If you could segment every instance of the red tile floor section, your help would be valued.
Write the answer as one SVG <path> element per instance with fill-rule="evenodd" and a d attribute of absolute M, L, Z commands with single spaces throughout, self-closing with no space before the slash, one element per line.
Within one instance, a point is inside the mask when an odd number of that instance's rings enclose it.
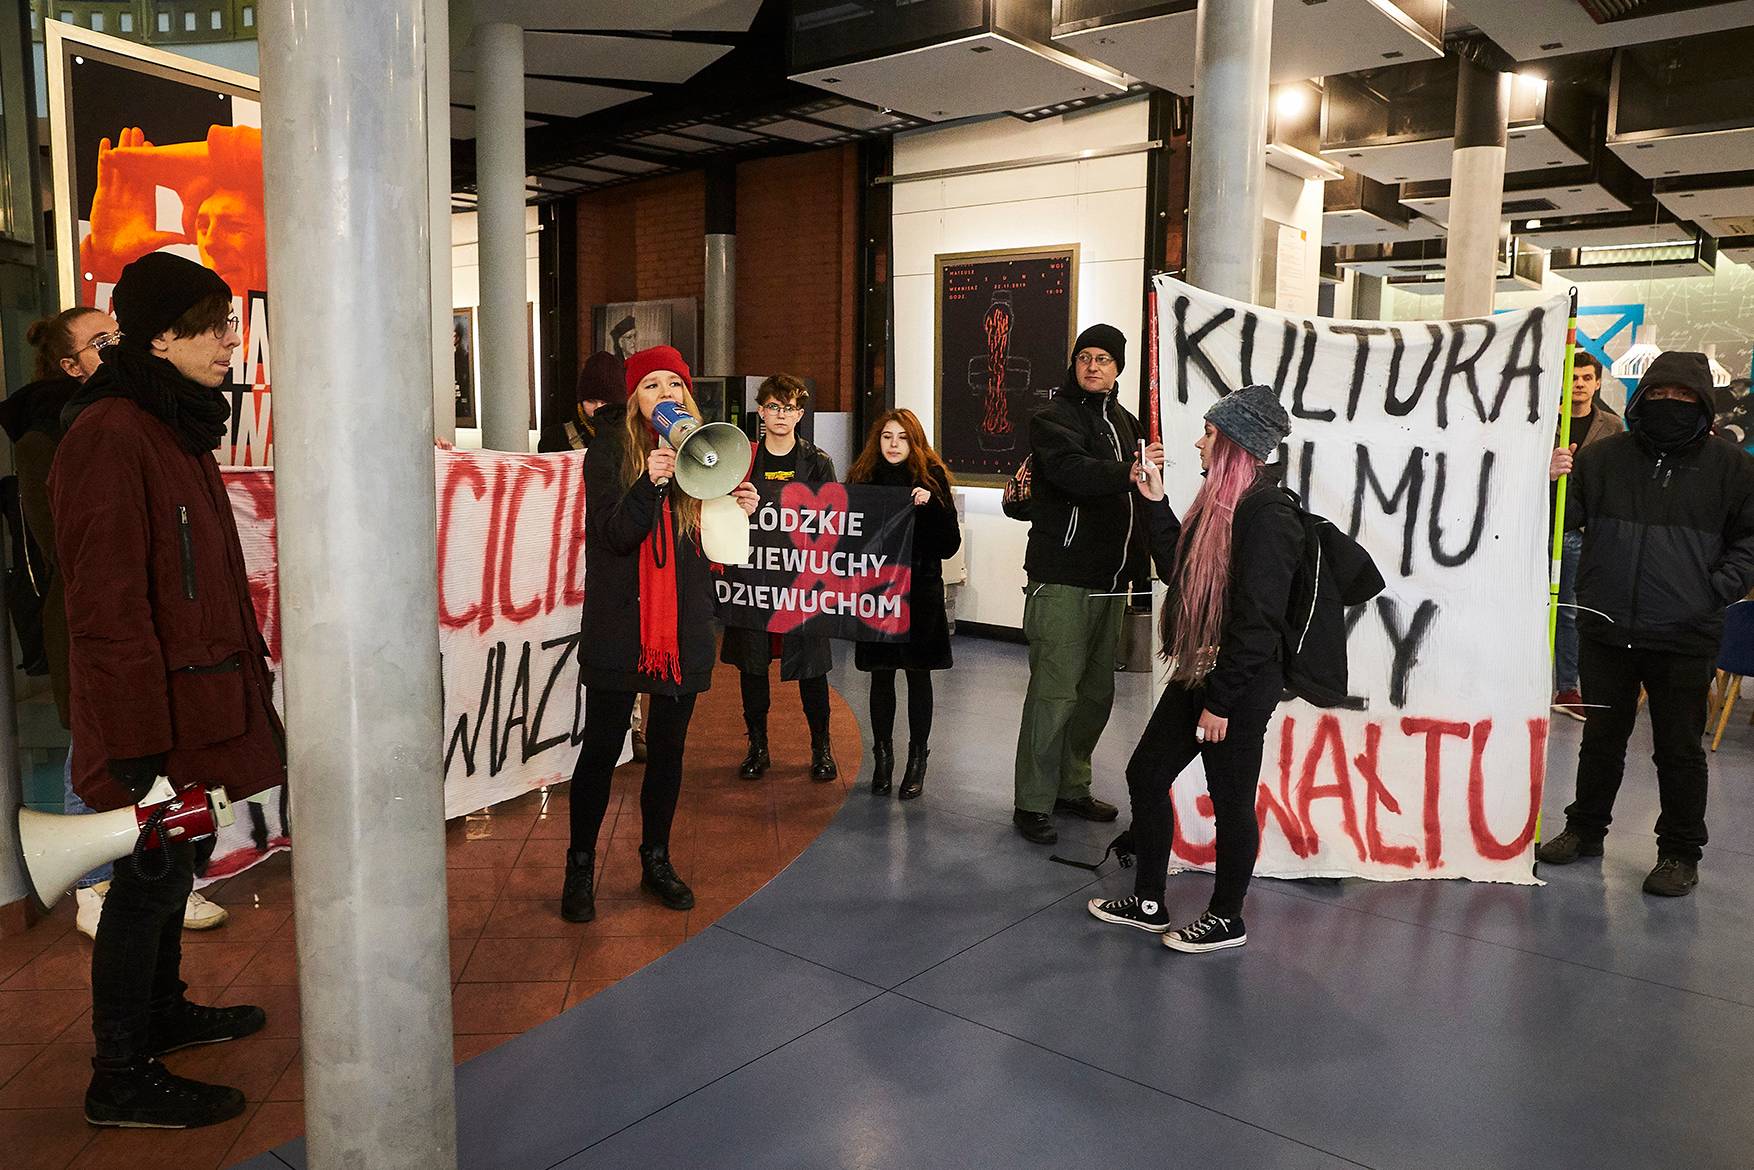
<path fill-rule="evenodd" d="M 715 921 L 800 854 L 835 815 L 857 770 L 863 749 L 854 718 L 835 693 L 834 740 L 842 781 L 819 785 L 808 780 L 808 745 L 794 687 L 774 681 L 774 767 L 760 783 L 741 782 L 734 773 L 745 747 L 735 674 L 721 667 L 690 728 L 687 778 L 671 836 L 674 860 L 698 899 L 692 912 L 672 912 L 639 893 L 639 764 L 619 769 L 599 850 L 598 917 L 588 926 L 561 921 L 557 905 L 568 835 L 568 795 L 564 786 L 522 796 L 446 825 L 455 1056 L 461 1062 L 535 1026 L 654 960 Z M 243 1041 L 173 1054 L 165 1063 L 178 1074 L 238 1086 L 250 1103 L 244 1115 L 224 1125 L 189 1131 L 98 1130 L 83 1121 L 82 1104 L 92 1048 L 89 1024 L 90 942 L 73 929 L 73 899 L 24 933 L 0 938 L 0 1164 L 7 1170 L 108 1168 L 198 1170 L 228 1166 L 297 1137 L 303 1130 L 297 975 L 290 860 L 284 854 L 205 891 L 232 913 L 219 930 L 185 936 L 183 975 L 197 1002 L 260 1004 L 269 1016 L 266 1031 Z"/>

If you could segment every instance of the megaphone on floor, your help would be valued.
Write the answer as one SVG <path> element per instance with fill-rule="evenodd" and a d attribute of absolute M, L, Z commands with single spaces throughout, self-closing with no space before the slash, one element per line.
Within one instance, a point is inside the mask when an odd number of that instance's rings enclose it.
<path fill-rule="evenodd" d="M 741 564 L 748 560 L 751 548 L 747 516 L 728 495 L 747 478 L 753 462 L 753 445 L 740 428 L 726 422 L 702 423 L 680 404 L 666 399 L 653 407 L 652 424 L 662 440 L 677 451 L 675 482 L 682 492 L 701 501 L 701 549 L 710 560 L 723 564 Z"/>
<path fill-rule="evenodd" d="M 55 905 L 73 882 L 94 868 L 133 854 L 138 846 L 153 851 L 165 840 L 180 843 L 201 840 L 232 824 L 236 818 L 224 788 L 202 789 L 198 784 L 175 788 L 169 780 L 161 776 L 139 804 L 108 812 L 74 815 L 49 814 L 26 808 L 19 811 L 17 822 L 21 856 L 38 904 L 45 913 Z"/>

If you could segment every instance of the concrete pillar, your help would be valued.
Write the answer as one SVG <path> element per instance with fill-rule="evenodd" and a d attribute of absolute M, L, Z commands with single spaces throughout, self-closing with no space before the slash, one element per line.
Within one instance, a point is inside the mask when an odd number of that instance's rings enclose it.
<path fill-rule="evenodd" d="M 407 179 L 427 173 L 426 0 L 269 0 L 262 4 L 262 97 L 268 258 L 274 278 L 278 535 L 290 791 L 298 841 L 294 866 L 308 1164 L 313 1170 L 451 1170 L 456 1164 L 442 777 L 442 730 L 437 613 L 428 186 Z"/>
<path fill-rule="evenodd" d="M 1256 303 L 1258 294 L 1273 0 L 1201 0 L 1198 10 L 1188 213 L 1187 268 L 1190 284 L 1243 302 Z"/>
<path fill-rule="evenodd" d="M 703 373 L 715 376 L 736 374 L 735 327 L 736 174 L 734 165 L 722 165 L 708 169 L 705 176 L 705 244 Z"/>
<path fill-rule="evenodd" d="M 424 0 L 426 14 L 428 210 L 430 218 L 432 370 L 432 387 L 435 437 L 451 443 L 455 438 L 452 343 L 452 267 L 450 191 L 451 171 L 449 97 L 450 46 L 449 25 L 449 0 Z"/>
<path fill-rule="evenodd" d="M 1356 320 L 1382 320 L 1382 295 L 1386 281 L 1382 278 L 1353 270 L 1353 292 L 1349 315 Z"/>
<path fill-rule="evenodd" d="M 525 121 L 523 29 L 512 23 L 483 23 L 474 29 L 477 105 L 477 176 L 480 262 L 479 349 L 481 380 L 478 388 L 483 448 L 524 453 L 530 450 L 528 325 L 525 317 L 528 292 L 525 198 Z"/>
<path fill-rule="evenodd" d="M 1444 317 L 1450 319 L 1485 316 L 1492 313 L 1501 230 L 1507 132 L 1512 76 L 1486 67 L 1465 54 L 1460 56 L 1445 270 Z"/>

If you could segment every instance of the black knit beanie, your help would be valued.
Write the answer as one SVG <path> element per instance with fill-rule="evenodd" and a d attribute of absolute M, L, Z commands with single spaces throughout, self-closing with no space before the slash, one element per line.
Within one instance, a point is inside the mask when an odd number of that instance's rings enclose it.
<path fill-rule="evenodd" d="M 152 252 L 135 260 L 124 268 L 113 292 L 112 311 L 122 333 L 121 347 L 147 353 L 153 340 L 176 323 L 186 311 L 202 300 L 216 296 L 230 301 L 232 294 L 222 278 L 202 265 L 168 252 Z"/>
<path fill-rule="evenodd" d="M 595 401 L 611 405 L 625 403 L 627 399 L 625 367 L 621 358 L 607 351 L 598 351 L 590 356 L 581 369 L 576 386 L 576 400 L 580 403 Z"/>
<path fill-rule="evenodd" d="M 1074 362 L 1077 354 L 1087 348 L 1101 349 L 1109 354 L 1115 361 L 1117 374 L 1125 368 L 1127 343 L 1124 334 L 1118 329 L 1104 322 L 1088 327 L 1079 334 L 1070 355 Z"/>
<path fill-rule="evenodd" d="M 1274 388 L 1264 385 L 1251 385 L 1225 395 L 1211 406 L 1203 417 L 1214 427 L 1263 462 L 1269 461 L 1290 432 L 1290 419 Z"/>

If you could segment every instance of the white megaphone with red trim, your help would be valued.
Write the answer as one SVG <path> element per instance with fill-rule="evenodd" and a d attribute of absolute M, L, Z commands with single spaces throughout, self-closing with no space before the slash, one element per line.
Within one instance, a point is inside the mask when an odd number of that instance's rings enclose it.
<path fill-rule="evenodd" d="M 159 849 L 161 841 L 190 842 L 203 839 L 234 823 L 235 815 L 224 788 L 202 789 L 198 784 L 177 788 L 162 775 L 138 804 L 107 812 L 64 816 L 21 808 L 17 820 L 22 858 L 38 904 L 45 913 L 57 903 L 72 883 L 95 867 L 141 852 Z"/>
<path fill-rule="evenodd" d="M 675 478 L 677 486 L 686 494 L 701 501 L 701 545 L 705 556 L 720 564 L 741 564 L 748 560 L 751 547 L 748 518 L 729 495 L 747 478 L 755 455 L 750 441 L 740 428 L 728 423 L 703 423 L 680 404 L 667 400 L 658 402 L 651 413 L 652 425 L 664 442 L 677 451 Z"/>

